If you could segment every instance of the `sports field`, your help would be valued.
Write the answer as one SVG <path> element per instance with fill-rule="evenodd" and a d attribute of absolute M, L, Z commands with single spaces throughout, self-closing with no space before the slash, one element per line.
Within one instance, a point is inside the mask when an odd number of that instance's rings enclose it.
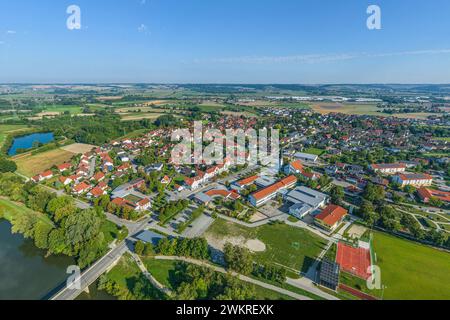
<path fill-rule="evenodd" d="M 336 261 L 341 267 L 341 269 L 347 272 L 355 275 L 362 279 L 366 280 L 372 275 L 368 270 L 371 265 L 370 251 L 363 248 L 355 248 L 340 242 L 338 245 Z"/>
<path fill-rule="evenodd" d="M 234 243 L 244 243 L 249 240 L 258 240 L 264 243 L 266 251 L 253 253 L 256 260 L 262 263 L 273 264 L 285 267 L 291 277 L 299 276 L 300 271 L 306 272 L 315 259 L 326 246 L 326 241 L 310 232 L 306 230 L 293 227 L 283 224 L 266 225 L 256 228 L 247 228 L 237 224 L 220 219 L 217 219 L 207 231 L 205 237 L 210 241 L 215 241 L 218 239 L 225 239 L 229 242 Z"/>
<path fill-rule="evenodd" d="M 450 299 L 450 253 L 441 251 L 425 246 L 401 239 L 382 233 L 376 232 L 374 235 L 374 248 L 377 258 L 376 264 L 381 268 L 381 273 L 382 281 L 386 288 L 384 294 L 384 299 L 400 299 L 409 300 L 424 299 L 428 300 L 435 299 Z"/>
<path fill-rule="evenodd" d="M 61 164 L 70 161 L 74 155 L 74 153 L 60 149 L 57 149 L 33 155 L 30 154 L 20 155 L 17 157 L 13 158 L 16 163 L 18 167 L 18 172 L 28 177 L 32 177 L 42 172 L 51 168 L 52 166 Z"/>

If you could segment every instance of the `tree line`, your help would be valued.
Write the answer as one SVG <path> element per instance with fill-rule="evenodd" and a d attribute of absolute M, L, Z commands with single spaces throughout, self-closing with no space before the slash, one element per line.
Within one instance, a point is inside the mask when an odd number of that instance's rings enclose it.
<path fill-rule="evenodd" d="M 106 252 L 108 244 L 102 229 L 103 224 L 107 221 L 104 214 L 100 209 L 91 209 L 81 210 L 76 207 L 74 199 L 69 196 L 58 197 L 53 193 L 48 191 L 33 183 L 24 183 L 21 178 L 12 174 L 0 174 L 0 195 L 6 197 L 16 202 L 20 202 L 33 211 L 27 212 L 13 216 L 11 220 L 13 232 L 22 234 L 26 238 L 33 239 L 36 246 L 41 249 L 47 250 L 48 255 L 53 255 L 63 254 L 76 258 L 78 265 L 83 268 L 89 265 Z"/>

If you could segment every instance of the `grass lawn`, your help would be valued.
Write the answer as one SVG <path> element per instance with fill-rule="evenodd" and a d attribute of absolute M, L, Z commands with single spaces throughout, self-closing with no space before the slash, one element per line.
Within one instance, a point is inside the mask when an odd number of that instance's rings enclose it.
<path fill-rule="evenodd" d="M 28 215 L 37 216 L 41 220 L 48 223 L 54 225 L 51 221 L 46 215 L 32 210 L 28 208 L 24 205 L 14 202 L 4 198 L 0 198 L 0 218 L 4 218 L 9 221 L 11 221 L 18 215 Z"/>
<path fill-rule="evenodd" d="M 322 149 L 314 148 L 309 148 L 302 151 L 305 153 L 311 154 L 319 156 L 323 155 L 326 151 Z"/>
<path fill-rule="evenodd" d="M 450 275 L 449 271 L 450 261 L 450 254 L 425 246 L 377 232 L 374 235 L 374 247 L 377 258 L 377 264 L 381 269 L 382 282 L 386 287 L 384 295 L 384 299 L 406 299 L 410 300 L 419 299 L 450 299 Z"/>
<path fill-rule="evenodd" d="M 349 286 L 374 297 L 381 298 L 382 296 L 382 290 L 370 290 L 368 289 L 366 281 L 362 279 L 345 272 L 341 272 L 339 281 L 343 284 Z"/>
<path fill-rule="evenodd" d="M 109 244 L 110 243 L 117 238 L 118 238 L 119 234 L 119 230 L 116 224 L 115 224 L 107 219 L 103 224 L 101 228 L 101 231 L 104 233 L 105 237 L 105 242 Z"/>
<path fill-rule="evenodd" d="M 121 288 L 129 288 L 130 282 L 131 279 L 139 277 L 141 273 L 140 269 L 130 255 L 127 253 L 121 258 L 116 266 L 109 272 L 107 274 L 108 279 L 114 280 Z"/>
<path fill-rule="evenodd" d="M 20 155 L 12 159 L 16 162 L 18 168 L 18 172 L 28 177 L 31 177 L 44 171 L 50 169 L 54 165 L 58 165 L 70 161 L 75 154 L 61 149 L 56 149 L 50 151 L 44 152 L 34 155 L 29 154 L 25 155 Z"/>
<path fill-rule="evenodd" d="M 326 246 L 326 241 L 310 232 L 306 230 L 282 224 L 265 225 L 257 228 L 247 228 L 218 218 L 209 229 L 206 234 L 216 238 L 221 237 L 242 237 L 246 239 L 257 239 L 261 241 L 267 246 L 265 252 L 254 253 L 255 260 L 264 263 L 273 264 L 286 267 L 289 276 L 298 277 L 298 271 L 306 272 L 315 259 Z"/>

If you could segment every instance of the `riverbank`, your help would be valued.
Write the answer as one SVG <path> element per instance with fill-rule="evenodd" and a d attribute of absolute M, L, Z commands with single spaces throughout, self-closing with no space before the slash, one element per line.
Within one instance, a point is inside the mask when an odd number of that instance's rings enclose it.
<path fill-rule="evenodd" d="M 53 289 L 66 281 L 67 275 L 66 271 L 68 266 L 75 264 L 75 260 L 69 257 L 60 255 L 47 257 L 45 250 L 41 250 L 36 247 L 32 240 L 26 239 L 21 235 L 12 233 L 12 225 L 8 220 L 0 218 L 0 257 L 2 257 L 0 265 L 0 300 L 40 300 L 45 298 Z"/>

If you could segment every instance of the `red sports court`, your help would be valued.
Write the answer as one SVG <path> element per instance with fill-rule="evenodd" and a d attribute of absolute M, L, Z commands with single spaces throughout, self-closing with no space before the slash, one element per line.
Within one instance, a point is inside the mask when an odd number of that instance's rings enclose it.
<path fill-rule="evenodd" d="M 355 248 L 351 246 L 347 245 L 343 243 L 338 243 L 337 257 L 336 261 L 340 266 L 343 271 L 350 273 L 362 279 L 366 280 L 372 275 L 368 271 L 371 264 L 371 259 L 370 250 L 362 248 Z"/>

